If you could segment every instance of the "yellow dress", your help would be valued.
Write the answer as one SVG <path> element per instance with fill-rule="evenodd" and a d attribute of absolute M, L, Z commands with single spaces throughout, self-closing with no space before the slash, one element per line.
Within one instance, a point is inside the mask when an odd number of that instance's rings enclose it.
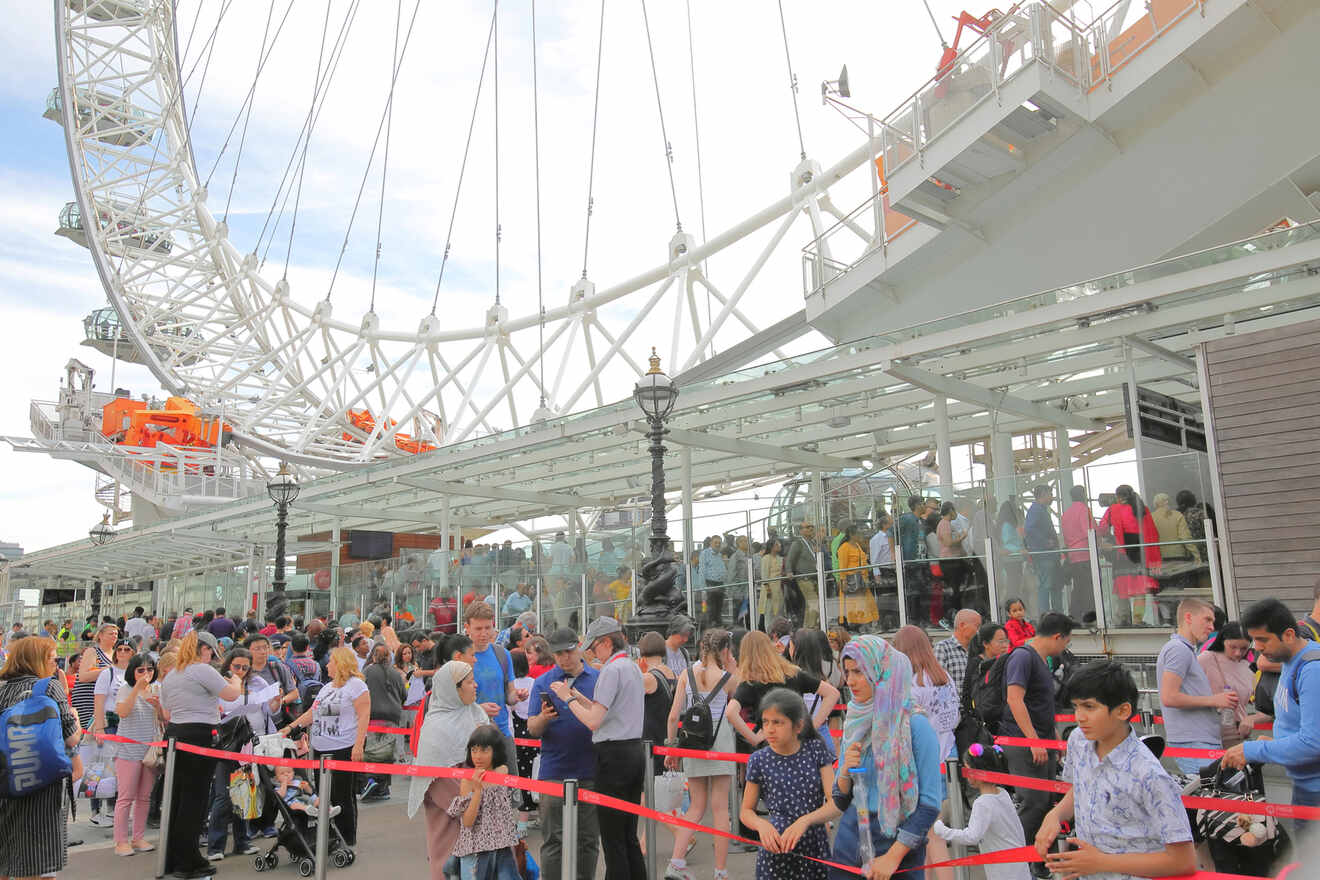
<path fill-rule="evenodd" d="M 867 554 L 862 548 L 851 542 L 843 542 L 839 548 L 840 572 L 838 576 L 842 600 L 840 614 L 841 620 L 847 624 L 862 625 L 876 622 L 879 618 L 878 609 L 871 585 Z M 848 592 L 845 585 L 848 577 L 855 574 L 862 574 L 862 589 L 852 593 Z"/>
<path fill-rule="evenodd" d="M 608 589 L 613 598 L 618 600 L 615 610 L 614 616 L 621 621 L 627 617 L 627 602 L 631 597 L 631 583 L 617 578 L 608 585 Z"/>

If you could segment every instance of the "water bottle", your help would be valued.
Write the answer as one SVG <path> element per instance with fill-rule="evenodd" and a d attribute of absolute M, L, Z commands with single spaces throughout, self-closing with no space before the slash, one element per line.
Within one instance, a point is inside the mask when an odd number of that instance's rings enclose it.
<path fill-rule="evenodd" d="M 864 868 L 874 859 L 874 851 L 870 827 L 871 821 L 869 809 L 869 792 L 864 769 L 859 767 L 849 770 L 852 777 L 852 787 L 853 803 L 856 809 L 858 828 L 858 855 L 860 866 Z"/>

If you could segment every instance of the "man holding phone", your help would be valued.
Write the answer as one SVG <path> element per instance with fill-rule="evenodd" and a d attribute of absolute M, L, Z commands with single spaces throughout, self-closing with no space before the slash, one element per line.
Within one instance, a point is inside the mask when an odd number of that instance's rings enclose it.
<path fill-rule="evenodd" d="M 529 693 L 528 734 L 542 740 L 538 779 L 561 782 L 566 779 L 577 779 L 581 788 L 592 788 L 595 774 L 595 753 L 592 743 L 592 731 L 579 721 L 564 702 L 552 693 L 550 685 L 561 680 L 575 692 L 589 699 L 593 696 L 599 673 L 583 661 L 577 634 L 572 629 L 559 628 L 547 639 L 557 664 L 535 680 Z M 540 805 L 542 824 L 541 872 L 543 877 L 558 878 L 561 874 L 563 800 L 558 798 L 543 798 Z M 595 880 L 599 850 L 598 826 L 595 806 L 578 803 L 578 839 L 575 844 L 578 852 L 577 880 Z"/>

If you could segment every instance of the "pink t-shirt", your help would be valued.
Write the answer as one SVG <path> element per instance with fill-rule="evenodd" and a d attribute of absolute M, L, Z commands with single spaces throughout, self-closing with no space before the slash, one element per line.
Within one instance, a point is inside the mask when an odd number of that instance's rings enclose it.
<path fill-rule="evenodd" d="M 1087 532 L 1095 528 L 1094 521 L 1086 504 L 1081 501 L 1076 501 L 1064 511 L 1061 520 L 1062 535 L 1065 546 L 1071 551 L 1066 554 L 1066 561 L 1071 562 L 1086 562 L 1088 558 Z"/>

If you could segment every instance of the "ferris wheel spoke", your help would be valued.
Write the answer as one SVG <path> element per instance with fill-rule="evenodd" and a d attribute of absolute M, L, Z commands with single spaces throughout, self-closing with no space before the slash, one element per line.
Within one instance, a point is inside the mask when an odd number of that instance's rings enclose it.
<path fill-rule="evenodd" d="M 634 332 L 666 293 L 673 285 L 676 276 L 670 275 L 655 291 L 650 298 L 632 319 L 616 341 L 612 342 L 606 353 L 599 363 L 575 389 L 562 406 L 564 411 L 570 410 L 589 387 L 600 371 L 618 352 L 629 340 Z"/>
<path fill-rule="evenodd" d="M 690 323 L 693 335 L 694 349 L 701 357 L 705 349 L 702 345 L 702 332 L 694 289 L 698 274 L 697 270 L 688 270 L 685 284 Z M 674 348 L 673 359 L 678 358 L 678 349 Z"/>
<path fill-rule="evenodd" d="M 465 389 L 456 375 L 453 384 L 459 389 L 463 396 L 457 408 L 458 418 L 462 418 L 462 412 L 470 407 L 476 415 L 475 418 L 453 437 L 449 438 L 450 442 L 459 442 L 464 439 L 481 424 L 490 429 L 484 420 L 484 415 L 477 407 L 472 398 L 495 343 L 488 338 L 483 341 L 480 351 L 480 359 L 475 370 L 471 384 Z"/>
<path fill-rule="evenodd" d="M 504 388 L 500 396 L 507 401 L 512 426 L 520 423 L 517 414 L 516 403 L 513 385 L 511 381 L 506 349 L 509 347 L 502 339 L 499 344 L 499 355 L 504 382 Z"/>
<path fill-rule="evenodd" d="M 550 396 L 553 399 L 559 399 L 559 391 L 574 351 L 574 345 L 581 328 L 579 321 L 569 319 L 564 322 L 568 327 L 569 337 L 563 351 Z"/>
<path fill-rule="evenodd" d="M 582 320 L 582 330 L 587 356 L 589 369 L 598 374 L 593 384 L 598 408 L 604 405 L 604 400 L 599 379 L 599 374 L 596 369 L 597 365 L 594 348 L 591 337 L 591 324 L 585 316 Z"/>
<path fill-rule="evenodd" d="M 615 345 L 615 338 L 601 322 L 595 318 L 591 318 L 590 323 L 596 330 L 609 344 L 615 348 L 616 356 L 622 357 L 632 368 L 635 373 L 639 376 L 643 374 L 645 370 L 628 352 L 625 348 Z"/>
<path fill-rule="evenodd" d="M 376 385 L 382 392 L 382 410 L 375 420 L 375 426 L 365 442 L 360 457 L 368 459 L 381 443 L 392 442 L 402 421 L 397 421 L 390 416 L 394 406 L 405 392 L 407 382 L 424 351 L 421 347 L 415 347 L 410 355 L 402 361 L 398 361 L 388 376 L 381 376 Z M 383 394 L 386 378 L 394 378 L 401 366 L 403 371 L 395 383 L 394 393 L 386 401 Z"/>

